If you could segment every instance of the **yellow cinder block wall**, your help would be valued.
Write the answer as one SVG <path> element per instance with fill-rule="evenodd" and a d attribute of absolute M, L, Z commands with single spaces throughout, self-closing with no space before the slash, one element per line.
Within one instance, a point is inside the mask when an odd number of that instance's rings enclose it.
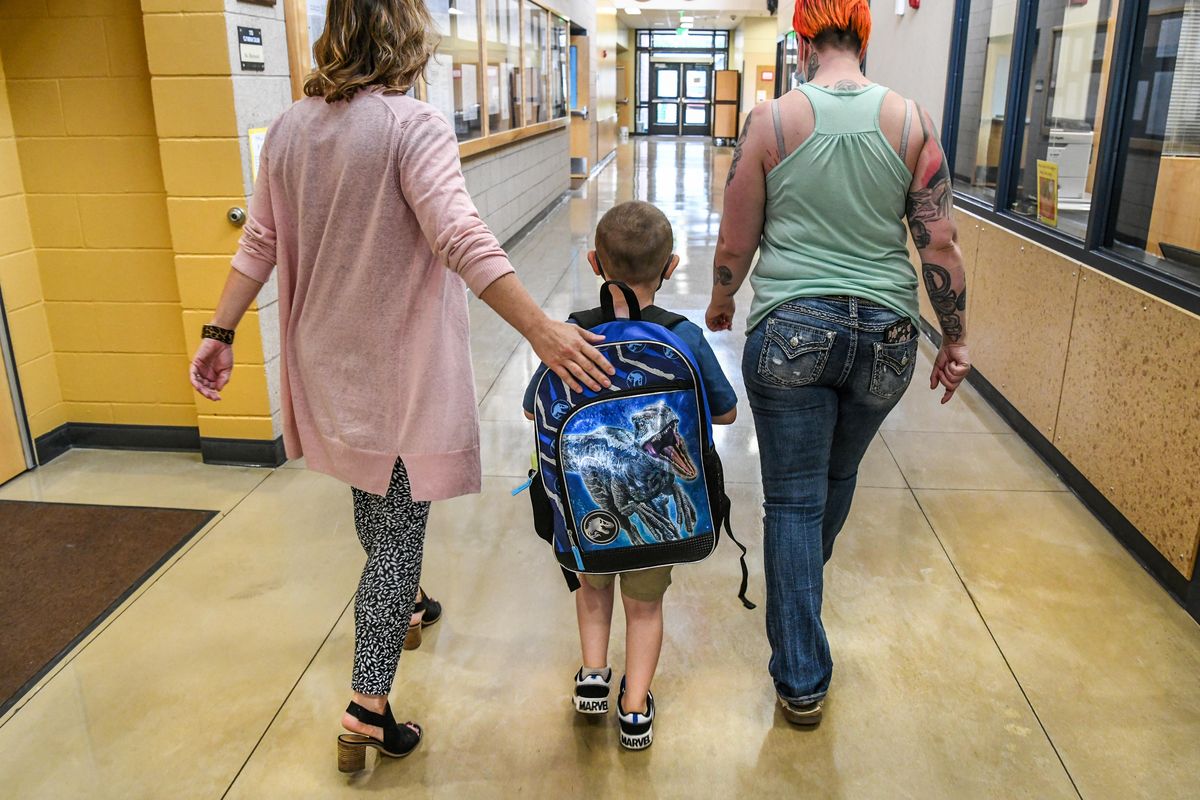
<path fill-rule="evenodd" d="M 9 324 L 16 350 L 45 363 L 22 380 L 33 436 L 44 434 L 64 422 L 83 422 L 196 426 L 197 409 L 186 381 L 187 361 L 167 204 L 139 0 L 88 2 L 49 1 L 0 4 L 0 56 L 4 59 L 12 121 L 42 299 L 14 312 Z"/>
<path fill-rule="evenodd" d="M 240 231 L 225 220 L 228 208 L 246 206 L 239 124 L 227 40 L 227 21 L 222 0 L 142 0 L 154 118 L 166 195 L 167 220 L 174 249 L 174 274 L 180 306 L 185 350 L 190 354 L 199 342 L 200 327 L 211 318 L 229 269 Z M 234 375 L 219 404 L 192 394 L 192 400 L 202 438 L 270 440 L 275 438 L 258 312 L 255 304 L 238 327 Z"/>
<path fill-rule="evenodd" d="M 30 426 L 35 436 L 58 427 L 62 423 L 64 412 L 56 362 L 52 349 L 43 290 L 30 224 L 6 84 L 2 52 L 0 52 L 0 289 L 9 323 L 15 358 Z M 0 19 L 0 28 L 7 21 Z M 0 391 L 7 391 L 7 387 L 0 386 Z"/>

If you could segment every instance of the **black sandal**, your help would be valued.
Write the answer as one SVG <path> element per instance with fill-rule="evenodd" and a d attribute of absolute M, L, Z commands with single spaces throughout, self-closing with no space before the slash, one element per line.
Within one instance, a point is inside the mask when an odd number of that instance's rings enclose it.
<path fill-rule="evenodd" d="M 433 625 L 442 617 L 442 605 L 425 593 L 423 589 L 419 588 L 422 599 L 415 602 L 412 614 L 423 613 L 420 625 L 410 625 L 403 646 L 403 650 L 416 650 L 422 642 L 422 630 Z"/>
<path fill-rule="evenodd" d="M 366 750 L 373 747 L 383 755 L 392 758 L 404 758 L 416 749 L 422 738 L 422 730 L 420 726 L 410 722 L 399 726 L 393 718 L 389 704 L 385 706 L 384 714 L 375 713 L 351 701 L 347 708 L 347 713 L 367 725 L 381 727 L 384 737 L 382 741 L 363 734 L 345 733 L 338 736 L 337 750 L 339 771 L 345 773 L 357 772 L 365 768 Z M 416 727 L 415 731 L 410 726 Z"/>

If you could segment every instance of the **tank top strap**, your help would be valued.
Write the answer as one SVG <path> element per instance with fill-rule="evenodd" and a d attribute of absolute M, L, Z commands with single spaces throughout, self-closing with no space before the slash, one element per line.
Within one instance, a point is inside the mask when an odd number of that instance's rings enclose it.
<path fill-rule="evenodd" d="M 798 88 L 808 99 L 814 111 L 814 135 L 831 135 L 879 131 L 879 112 L 888 90 L 885 86 L 874 84 L 857 91 L 837 91 L 812 84 L 803 84 Z"/>

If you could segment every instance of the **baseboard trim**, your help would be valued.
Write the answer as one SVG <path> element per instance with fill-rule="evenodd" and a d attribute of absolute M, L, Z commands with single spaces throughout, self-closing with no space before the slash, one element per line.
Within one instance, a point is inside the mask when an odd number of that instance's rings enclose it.
<path fill-rule="evenodd" d="M 198 427 L 188 426 L 137 425 L 69 422 L 35 439 L 35 449 L 39 465 L 45 465 L 72 448 L 108 449 L 119 450 L 200 452 L 205 463 L 228 465 L 264 467 L 277 467 L 286 461 L 282 436 L 272 440 L 252 440 L 213 438 L 201 438 Z"/>
<path fill-rule="evenodd" d="M 51 431 L 36 438 L 34 442 L 34 448 L 37 465 L 47 464 L 70 449 L 71 443 L 68 424 L 64 424 Z"/>
<path fill-rule="evenodd" d="M 34 440 L 39 465 L 44 465 L 73 448 L 162 451 L 194 451 L 199 449 L 200 439 L 197 426 L 185 426 L 139 425 L 68 422 Z"/>
<path fill-rule="evenodd" d="M 204 464 L 267 467 L 277 467 L 287 461 L 282 436 L 272 440 L 251 440 L 203 437 L 198 441 Z"/>
<path fill-rule="evenodd" d="M 1193 618 L 1200 622 L 1200 575 L 1194 574 L 1190 582 L 1150 543 L 1135 525 L 1131 522 L 1068 460 L 1066 456 L 1014 407 L 1004 396 L 977 368 L 973 368 L 966 380 L 1062 480 L 1067 486 L 1133 557 Z M 936 346 L 940 346 L 941 334 L 922 319 L 921 326 L 925 334 Z"/>

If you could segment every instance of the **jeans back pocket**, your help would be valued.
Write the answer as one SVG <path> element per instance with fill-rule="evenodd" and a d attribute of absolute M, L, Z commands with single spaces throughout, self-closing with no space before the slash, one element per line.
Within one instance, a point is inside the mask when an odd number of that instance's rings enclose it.
<path fill-rule="evenodd" d="M 771 317 L 766 321 L 767 325 L 758 367 L 758 376 L 767 383 L 788 388 L 796 388 L 812 384 L 819 379 L 828 359 L 836 334 L 832 331 Z"/>
<path fill-rule="evenodd" d="M 911 381 L 915 365 L 919 339 L 915 337 L 908 342 L 890 343 L 875 342 L 874 347 L 874 360 L 870 390 L 872 394 L 885 399 L 890 399 L 904 392 Z"/>

